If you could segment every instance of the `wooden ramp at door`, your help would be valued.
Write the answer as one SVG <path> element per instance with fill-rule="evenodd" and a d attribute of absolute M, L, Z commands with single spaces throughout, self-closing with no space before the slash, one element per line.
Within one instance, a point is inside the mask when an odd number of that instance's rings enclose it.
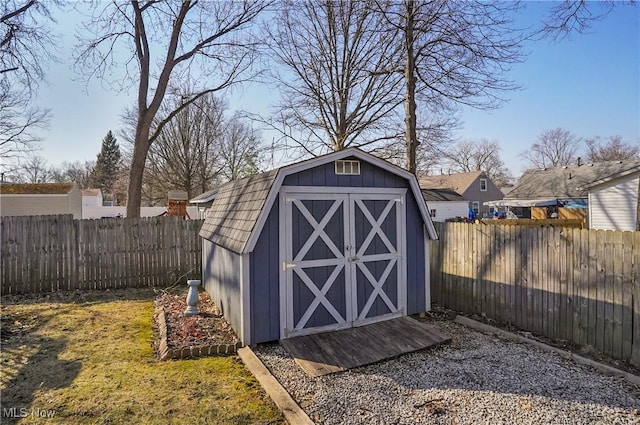
<path fill-rule="evenodd" d="M 337 372 L 374 363 L 426 348 L 449 342 L 451 338 L 442 334 L 427 324 L 409 317 L 402 317 L 368 325 L 329 332 L 295 337 L 279 341 L 281 345 L 293 356 L 296 362 L 308 375 L 314 377 Z"/>

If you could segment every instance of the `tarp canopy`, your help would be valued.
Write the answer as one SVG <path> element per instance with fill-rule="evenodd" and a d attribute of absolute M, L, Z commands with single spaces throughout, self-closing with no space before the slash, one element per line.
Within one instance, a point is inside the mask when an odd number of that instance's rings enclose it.
<path fill-rule="evenodd" d="M 488 206 L 497 207 L 532 207 L 553 206 L 559 204 L 558 200 L 554 198 L 549 199 L 506 199 L 491 201 L 484 202 L 484 205 Z"/>

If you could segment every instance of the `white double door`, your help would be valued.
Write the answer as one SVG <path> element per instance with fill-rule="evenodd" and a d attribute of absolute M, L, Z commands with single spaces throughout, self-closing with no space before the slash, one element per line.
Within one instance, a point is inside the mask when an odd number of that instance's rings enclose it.
<path fill-rule="evenodd" d="M 384 193 L 311 193 L 289 192 L 281 193 L 280 229 L 284 229 L 284 238 L 281 242 L 281 338 L 361 325 L 404 315 L 406 308 L 406 290 L 404 190 L 393 189 Z"/>

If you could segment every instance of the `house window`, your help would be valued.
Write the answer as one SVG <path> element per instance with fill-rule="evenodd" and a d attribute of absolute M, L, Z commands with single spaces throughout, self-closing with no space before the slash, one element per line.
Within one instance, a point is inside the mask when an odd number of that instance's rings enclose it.
<path fill-rule="evenodd" d="M 480 205 L 479 201 L 473 201 L 472 204 L 472 208 L 476 215 L 479 214 L 480 206 Z"/>
<path fill-rule="evenodd" d="M 335 173 L 338 175 L 360 175 L 360 161 L 354 160 L 336 160 L 335 163 Z"/>
<path fill-rule="evenodd" d="M 487 191 L 487 180 L 485 179 L 480 179 L 480 191 Z"/>
<path fill-rule="evenodd" d="M 436 209 L 430 209 L 430 217 L 432 218 L 436 218 Z"/>

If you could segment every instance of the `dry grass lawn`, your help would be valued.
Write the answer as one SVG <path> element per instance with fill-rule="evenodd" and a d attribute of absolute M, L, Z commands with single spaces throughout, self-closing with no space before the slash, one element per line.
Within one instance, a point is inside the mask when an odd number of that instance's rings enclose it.
<path fill-rule="evenodd" d="M 155 359 L 153 348 L 153 292 L 149 290 L 119 290 L 63 294 L 57 294 L 44 298 L 3 299 L 1 308 L 2 346 L 0 352 L 1 423 L 39 424 L 44 423 L 85 424 L 130 423 L 153 424 L 177 423 L 220 424 L 284 424 L 283 417 L 255 380 L 236 357 L 213 357 L 191 360 L 160 362 Z"/>

